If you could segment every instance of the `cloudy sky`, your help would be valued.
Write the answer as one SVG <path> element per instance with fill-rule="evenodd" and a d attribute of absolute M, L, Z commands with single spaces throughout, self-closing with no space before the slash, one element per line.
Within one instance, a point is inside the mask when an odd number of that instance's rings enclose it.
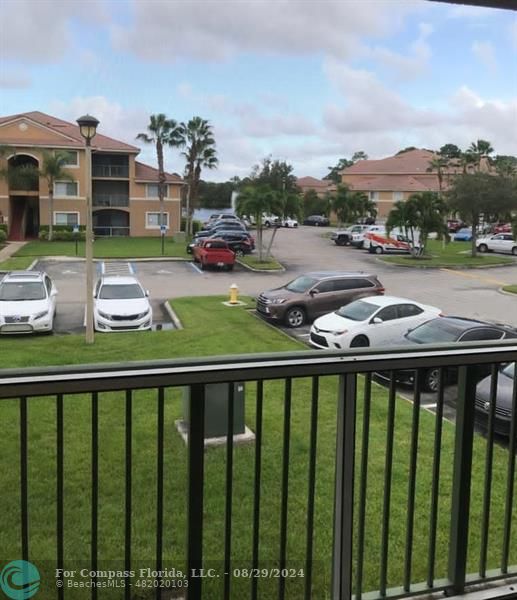
<path fill-rule="evenodd" d="M 253 165 L 267 155 L 293 163 L 297 175 L 322 177 L 337 160 L 364 149 L 371 158 L 384 157 L 410 145 L 435 149 L 450 141 L 464 147 L 477 138 L 490 139 L 497 152 L 517 154 L 517 12 L 449 5 L 419 0 L 1 0 L 0 5 L 0 115 L 39 110 L 70 121 L 87 112 L 101 120 L 100 132 L 134 144 L 136 134 L 145 130 L 150 114 L 161 112 L 181 122 L 197 114 L 213 123 L 221 166 L 205 178 L 215 180 L 247 175 Z M 169 150 L 165 163 L 169 171 L 183 172 L 183 161 L 177 151 Z M 153 148 L 142 148 L 141 159 L 155 165 Z"/>

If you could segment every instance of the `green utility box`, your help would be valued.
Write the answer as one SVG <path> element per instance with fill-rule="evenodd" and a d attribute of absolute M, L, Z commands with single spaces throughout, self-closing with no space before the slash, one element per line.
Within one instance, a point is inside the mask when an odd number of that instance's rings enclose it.
<path fill-rule="evenodd" d="M 245 388 L 244 383 L 237 382 L 232 384 L 227 383 L 207 384 L 206 389 L 205 412 L 205 426 L 204 437 L 209 438 L 226 436 L 228 433 L 228 406 L 230 389 L 230 385 L 234 385 L 233 435 L 245 433 L 245 410 L 244 406 Z M 188 425 L 190 422 L 190 387 L 184 387 L 183 404 L 184 422 Z"/>

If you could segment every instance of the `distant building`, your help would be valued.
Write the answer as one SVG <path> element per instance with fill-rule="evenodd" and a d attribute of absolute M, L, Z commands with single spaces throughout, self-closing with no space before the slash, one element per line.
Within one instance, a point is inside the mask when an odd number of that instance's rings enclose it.
<path fill-rule="evenodd" d="M 160 236 L 160 203 L 158 199 L 158 170 L 135 160 L 141 149 L 97 133 L 92 142 L 92 196 L 94 233 L 99 236 Z M 69 156 L 66 168 L 74 181 L 59 181 L 54 184 L 53 224 L 71 227 L 86 224 L 86 184 L 85 145 L 78 126 L 40 112 L 35 111 L 0 118 L 0 146 L 8 146 L 0 167 L 7 169 L 29 164 L 41 169 L 42 151 L 65 150 Z M 14 189 L 10 187 L 8 178 L 1 178 L 0 183 L 0 215 L 7 226 L 9 239 L 23 239 L 37 237 L 40 225 L 49 225 L 48 185 L 43 178 Z M 165 222 L 171 232 L 179 231 L 181 222 L 180 191 L 185 184 L 180 175 L 166 173 Z"/>
<path fill-rule="evenodd" d="M 329 192 L 336 192 L 336 186 L 334 182 L 329 180 L 320 180 L 313 177 L 307 176 L 305 177 L 297 178 L 296 183 L 303 195 L 306 191 L 312 190 L 316 191 L 317 195 L 322 198 Z"/>

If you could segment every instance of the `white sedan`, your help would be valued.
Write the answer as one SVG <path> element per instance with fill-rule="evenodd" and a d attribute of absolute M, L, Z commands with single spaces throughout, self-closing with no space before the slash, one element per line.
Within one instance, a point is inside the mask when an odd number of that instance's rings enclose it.
<path fill-rule="evenodd" d="M 144 290 L 136 278 L 132 276 L 103 276 L 97 282 L 94 293 L 94 321 L 95 329 L 102 332 L 115 331 L 125 331 L 148 330 L 152 328 L 152 310 L 148 296 L 148 292 Z"/>
<path fill-rule="evenodd" d="M 493 235 L 476 239 L 477 249 L 481 252 L 485 252 L 490 251 L 495 252 L 510 253 L 517 256 L 517 241 L 513 238 L 512 234 L 503 233 Z"/>
<path fill-rule="evenodd" d="M 342 349 L 354 347 L 361 347 L 395 345 L 403 342 L 403 336 L 409 330 L 424 322 L 441 315 L 440 309 L 432 306 L 421 304 L 409 299 L 387 296 L 376 296 L 356 300 L 342 307 L 335 312 L 320 317 L 313 323 L 310 333 L 310 344 L 318 348 L 327 349 Z"/>

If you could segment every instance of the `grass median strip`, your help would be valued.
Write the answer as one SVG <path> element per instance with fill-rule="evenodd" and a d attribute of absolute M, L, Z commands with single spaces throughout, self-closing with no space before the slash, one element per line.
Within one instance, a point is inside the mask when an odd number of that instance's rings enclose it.
<path fill-rule="evenodd" d="M 515 294 L 517 294 L 517 285 L 509 285 L 502 287 L 503 291 Z"/>
<path fill-rule="evenodd" d="M 11 257 L 1 262 L 0 263 L 0 271 L 25 270 L 34 262 L 35 258 L 31 256 L 21 257 Z"/>
<path fill-rule="evenodd" d="M 246 307 L 224 307 L 224 296 L 174 299 L 171 303 L 186 329 L 178 331 L 96 335 L 95 344 L 86 348 L 82 336 L 1 339 L 0 356 L 3 367 L 94 362 L 304 350 L 305 346 L 280 334 L 250 316 Z M 30 558 L 42 572 L 42 597 L 51 597 L 55 556 L 56 398 L 32 398 L 28 403 Z M 65 568 L 89 565 L 91 512 L 91 401 L 88 395 L 73 395 L 64 398 L 65 516 Z M 99 394 L 99 569 L 112 567 L 123 557 L 125 456 L 124 392 Z M 157 390 L 133 391 L 132 516 L 132 568 L 155 567 Z M 320 377 L 314 540 L 314 598 L 330 598 L 330 568 L 338 377 Z M 279 548 L 283 430 L 284 382 L 267 380 L 264 385 L 260 551 L 261 567 L 276 566 Z M 304 569 L 311 402 L 311 378 L 293 380 L 289 474 L 288 537 L 288 567 Z M 182 414 L 182 390 L 167 388 L 165 402 L 164 567 L 184 568 L 185 554 L 186 486 L 187 451 L 173 424 Z M 387 390 L 374 384 L 372 391 L 364 582 L 367 589 L 376 589 L 378 584 L 387 414 Z M 19 445 L 19 401 L 0 402 L 0 420 L 3 426 L 0 468 L 4 493 L 0 497 L 2 558 L 20 556 Z M 391 501 L 389 584 L 400 585 L 403 570 L 412 405 L 401 399 L 397 402 Z M 212 448 L 205 452 L 205 495 L 204 548 L 207 568 L 223 569 L 226 448 Z M 420 412 L 413 576 L 416 581 L 425 580 L 428 539 L 433 446 L 436 422 L 432 413 Z M 234 448 L 233 558 L 236 566 L 250 568 L 252 540 L 254 445 Z M 440 487 L 436 577 L 446 576 L 447 562 L 454 427 L 444 422 Z M 494 477 L 488 566 L 498 565 L 502 535 L 507 451 L 497 445 L 494 450 Z M 479 527 L 483 498 L 485 441 L 476 435 L 474 449 L 469 569 L 477 568 L 480 544 Z M 246 424 L 255 430 L 255 383 L 246 383 Z M 204 580 L 204 598 L 222 598 L 222 577 Z M 298 577 L 286 581 L 286 598 L 303 598 L 304 578 Z M 259 579 L 260 597 L 275 597 L 278 579 Z M 232 585 L 235 598 L 248 596 L 250 580 L 235 578 Z M 360 463 L 362 402 L 358 400 L 356 469 Z M 513 536 L 510 563 L 517 561 L 517 536 Z M 90 590 L 76 589 L 72 596 L 81 600 L 90 596 Z M 135 589 L 135 598 L 151 598 L 151 593 Z M 362 393 L 362 378 L 359 378 L 359 400 Z"/>
<path fill-rule="evenodd" d="M 283 268 L 282 264 L 272 257 L 269 257 L 269 259 L 260 261 L 257 255 L 246 255 L 238 258 L 239 262 L 252 268 L 252 269 L 263 270 L 282 270 Z"/>

